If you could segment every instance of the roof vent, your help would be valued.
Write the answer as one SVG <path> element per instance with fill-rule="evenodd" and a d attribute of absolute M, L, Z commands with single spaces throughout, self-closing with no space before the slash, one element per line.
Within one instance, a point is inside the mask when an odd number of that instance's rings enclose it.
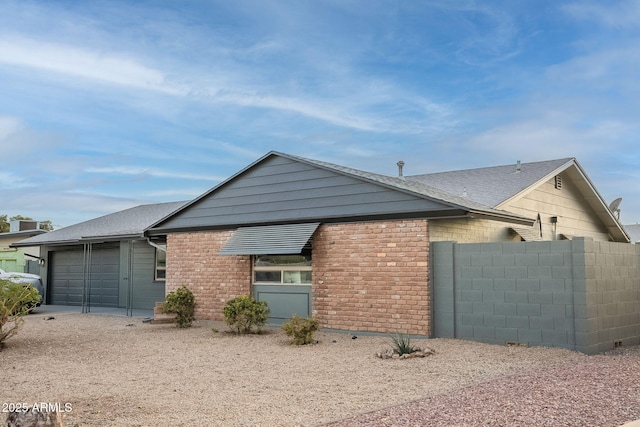
<path fill-rule="evenodd" d="M 404 161 L 401 160 L 397 162 L 398 170 L 398 176 L 402 178 L 403 178 L 403 166 L 405 165 Z"/>
<path fill-rule="evenodd" d="M 555 188 L 559 190 L 563 189 L 562 188 L 562 179 L 561 175 L 556 175 L 555 178 Z"/>
<path fill-rule="evenodd" d="M 521 162 L 522 161 L 518 160 L 516 166 L 516 173 L 522 172 L 521 171 Z"/>

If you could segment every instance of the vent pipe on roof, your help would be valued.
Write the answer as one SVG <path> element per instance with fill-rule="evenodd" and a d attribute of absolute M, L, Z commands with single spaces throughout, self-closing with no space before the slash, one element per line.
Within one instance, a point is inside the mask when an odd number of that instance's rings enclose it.
<path fill-rule="evenodd" d="M 522 161 L 518 160 L 516 166 L 516 173 L 520 172 L 521 170 L 521 162 Z"/>
<path fill-rule="evenodd" d="M 401 160 L 397 162 L 398 170 L 398 175 L 400 178 L 404 178 L 403 175 L 403 166 L 405 165 L 404 161 Z"/>

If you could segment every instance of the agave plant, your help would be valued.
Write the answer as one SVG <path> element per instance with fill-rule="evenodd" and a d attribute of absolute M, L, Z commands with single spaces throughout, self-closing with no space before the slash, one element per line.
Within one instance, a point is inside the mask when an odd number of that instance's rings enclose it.
<path fill-rule="evenodd" d="M 415 348 L 411 344 L 411 340 L 409 336 L 405 334 L 399 332 L 392 336 L 391 337 L 394 354 L 395 353 L 399 355 L 410 354 L 414 352 Z"/>

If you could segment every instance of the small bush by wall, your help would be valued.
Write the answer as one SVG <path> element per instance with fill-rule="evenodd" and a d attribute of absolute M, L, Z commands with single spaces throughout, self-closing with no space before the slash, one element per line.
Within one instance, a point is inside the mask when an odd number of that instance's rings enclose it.
<path fill-rule="evenodd" d="M 194 319 L 195 301 L 193 293 L 187 288 L 183 286 L 175 291 L 167 294 L 165 303 L 162 310 L 166 313 L 176 313 L 176 325 L 180 328 L 187 328 L 191 326 Z"/>
<path fill-rule="evenodd" d="M 305 345 L 313 342 L 313 335 L 319 328 L 319 322 L 317 319 L 309 318 L 304 318 L 294 315 L 289 322 L 283 323 L 283 329 L 288 336 L 292 337 L 292 344 L 297 345 Z"/>
<path fill-rule="evenodd" d="M 249 295 L 242 295 L 228 301 L 223 310 L 227 325 L 237 334 L 250 333 L 255 325 L 258 333 L 267 321 L 270 311 L 266 302 L 262 301 L 257 301 Z"/>

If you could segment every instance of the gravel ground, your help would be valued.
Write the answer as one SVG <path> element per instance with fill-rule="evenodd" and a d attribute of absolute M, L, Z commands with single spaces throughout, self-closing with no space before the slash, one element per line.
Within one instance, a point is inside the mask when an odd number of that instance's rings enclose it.
<path fill-rule="evenodd" d="M 37 313 L 27 316 L 24 327 L 0 353 L 0 402 L 5 410 L 9 404 L 44 402 L 72 410 L 64 413 L 65 426 L 308 426 L 328 424 L 335 426 L 480 425 L 578 425 L 616 426 L 640 417 L 639 350 L 635 348 L 601 356 L 588 356 L 561 349 L 508 347 L 445 339 L 418 340 L 413 344 L 433 348 L 437 354 L 423 359 L 384 360 L 374 357 L 375 352 L 390 348 L 389 337 L 360 336 L 353 340 L 349 334 L 316 333 L 317 345 L 293 347 L 280 329 L 269 329 L 266 334 L 238 337 L 227 333 L 223 322 L 197 321 L 191 329 L 181 330 L 171 325 L 150 325 L 136 318 L 74 313 L 55 313 L 52 321 Z"/>

